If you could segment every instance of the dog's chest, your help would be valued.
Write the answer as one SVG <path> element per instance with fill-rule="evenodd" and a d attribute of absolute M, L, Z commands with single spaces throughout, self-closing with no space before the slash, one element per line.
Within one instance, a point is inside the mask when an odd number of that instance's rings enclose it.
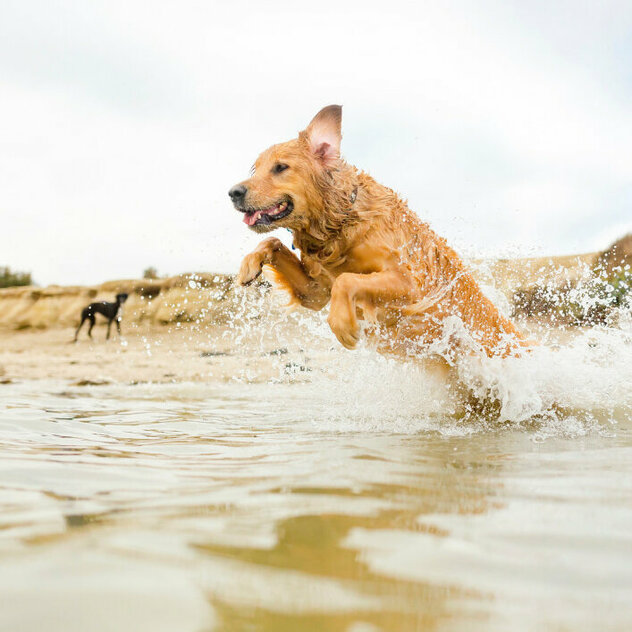
<path fill-rule="evenodd" d="M 330 248 L 325 251 L 313 254 L 301 251 L 301 262 L 308 275 L 312 278 L 328 277 L 332 282 L 343 273 L 368 274 L 384 270 L 393 256 L 390 250 L 382 248 L 372 248 L 365 245 L 361 245 L 347 250 L 343 248 Z"/>

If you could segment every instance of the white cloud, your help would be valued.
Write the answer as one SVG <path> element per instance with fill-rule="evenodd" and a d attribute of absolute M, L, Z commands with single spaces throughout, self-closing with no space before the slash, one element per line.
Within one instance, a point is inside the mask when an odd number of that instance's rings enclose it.
<path fill-rule="evenodd" d="M 346 157 L 407 197 L 414 209 L 466 252 L 566 252 L 597 247 L 596 234 L 610 235 L 609 227 L 625 226 L 632 215 L 632 114 L 628 105 L 631 88 L 621 56 L 632 52 L 629 38 L 632 10 L 623 3 L 551 5 L 459 2 L 448 5 L 400 2 L 276 2 L 151 3 L 135 2 L 7 2 L 0 30 L 0 163 L 1 263 L 32 270 L 40 282 L 91 282 L 139 274 L 148 264 L 170 273 L 191 269 L 235 270 L 242 255 L 258 241 L 247 232 L 228 203 L 227 188 L 245 176 L 257 153 L 271 143 L 292 137 L 321 106 L 334 101 L 344 103 L 344 150 Z"/>

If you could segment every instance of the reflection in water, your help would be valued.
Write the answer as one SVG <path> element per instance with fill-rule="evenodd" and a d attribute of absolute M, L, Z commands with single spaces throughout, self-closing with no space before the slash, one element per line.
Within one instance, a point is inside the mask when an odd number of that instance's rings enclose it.
<path fill-rule="evenodd" d="M 343 378 L 318 370 L 268 383 L 250 381 L 192 384 L 73 386 L 59 382 L 30 382 L 2 385 L 0 429 L 0 628 L 10 630 L 139 630 L 384 631 L 549 629 L 626 630 L 632 581 L 632 436 L 628 401 L 621 397 L 606 409 L 598 402 L 582 411 L 542 415 L 513 424 L 463 416 L 447 402 L 450 397 L 410 367 L 394 368 L 372 380 L 364 360 L 354 368 L 336 366 Z M 292 362 L 291 352 L 278 361 Z"/>

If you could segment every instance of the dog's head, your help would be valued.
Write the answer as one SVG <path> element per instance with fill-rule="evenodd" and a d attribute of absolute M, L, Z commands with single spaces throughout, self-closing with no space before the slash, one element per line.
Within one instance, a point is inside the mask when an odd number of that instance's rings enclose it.
<path fill-rule="evenodd" d="M 128 298 L 128 294 L 126 293 L 120 293 L 116 295 L 116 299 L 119 304 L 120 304 L 124 303 L 127 299 Z"/>
<path fill-rule="evenodd" d="M 297 230 L 309 225 L 311 217 L 322 210 L 322 181 L 327 172 L 335 169 L 340 159 L 341 123 L 342 107 L 337 105 L 330 105 L 320 111 L 296 139 L 270 147 L 258 157 L 253 168 L 252 177 L 232 187 L 228 193 L 236 209 L 244 214 L 243 222 L 255 232 L 266 232 L 278 227 L 284 227 Z"/>

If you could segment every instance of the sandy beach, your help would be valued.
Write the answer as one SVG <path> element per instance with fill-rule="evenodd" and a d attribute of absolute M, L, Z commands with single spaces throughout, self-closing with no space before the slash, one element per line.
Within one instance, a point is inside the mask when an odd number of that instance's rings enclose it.
<path fill-rule="evenodd" d="M 296 342 L 301 337 L 295 336 L 293 345 L 291 332 L 297 328 L 290 319 L 283 338 L 257 330 L 241 334 L 237 345 L 224 326 L 177 325 L 157 329 L 151 326 L 135 327 L 124 333 L 121 339 L 114 333 L 110 341 L 105 341 L 105 326 L 95 327 L 92 340 L 81 337 L 77 344 L 73 342 L 74 329 L 59 328 L 20 332 L 0 331 L 0 384 L 23 380 L 51 379 L 67 381 L 70 385 L 85 386 L 119 383 L 125 384 L 224 381 L 236 379 L 246 375 L 250 381 L 264 381 L 285 370 L 291 371 L 304 364 L 306 356 L 322 355 L 328 353 L 322 343 L 307 354 Z"/>

